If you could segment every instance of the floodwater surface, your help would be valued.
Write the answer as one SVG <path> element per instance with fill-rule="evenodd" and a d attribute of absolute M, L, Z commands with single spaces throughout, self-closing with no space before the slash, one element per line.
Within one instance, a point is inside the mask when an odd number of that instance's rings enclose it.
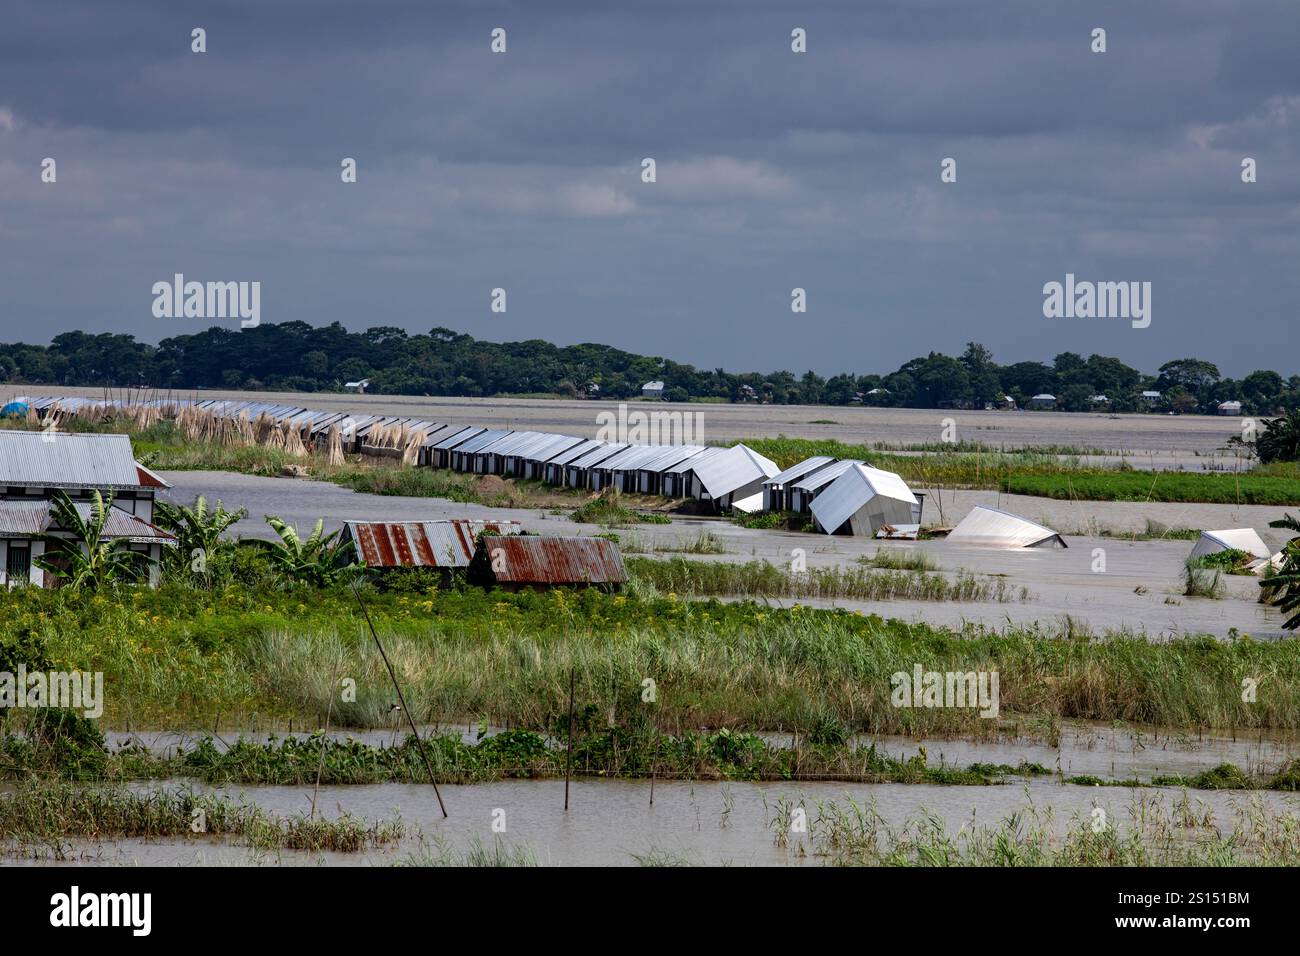
<path fill-rule="evenodd" d="M 398 847 L 356 854 L 280 852 L 262 853 L 208 839 L 73 841 L 66 849 L 66 863 L 181 865 L 236 863 L 337 865 L 417 863 L 440 845 L 460 852 L 477 845 L 525 849 L 539 865 L 635 865 L 645 859 L 711 865 L 765 865 L 818 864 L 821 858 L 802 854 L 808 837 L 791 833 L 789 846 L 779 847 L 774 830 L 778 801 L 801 802 L 815 827 L 820 802 L 871 806 L 893 828 L 924 815 L 939 819 L 951 835 L 964 826 L 996 826 L 1013 813 L 1025 814 L 1058 836 L 1089 819 L 1097 806 L 1115 826 L 1129 827 L 1140 801 L 1170 809 L 1184 797 L 1184 790 L 1097 788 L 1062 784 L 1052 779 L 1040 779 L 988 787 L 821 783 L 777 784 L 657 781 L 651 806 L 649 781 L 576 779 L 570 786 L 570 810 L 564 812 L 564 780 L 512 781 L 440 788 L 450 816 L 443 820 L 431 786 L 411 784 L 322 787 L 316 802 L 321 813 L 331 817 L 346 812 L 371 820 L 401 818 L 409 832 Z M 1230 827 L 1237 810 L 1255 801 L 1273 815 L 1300 812 L 1300 797 L 1275 792 L 1193 791 L 1185 794 L 1200 818 L 1207 814 Z M 311 810 L 312 787 L 243 787 L 215 788 L 232 799 L 255 803 L 268 811 L 292 817 Z"/>

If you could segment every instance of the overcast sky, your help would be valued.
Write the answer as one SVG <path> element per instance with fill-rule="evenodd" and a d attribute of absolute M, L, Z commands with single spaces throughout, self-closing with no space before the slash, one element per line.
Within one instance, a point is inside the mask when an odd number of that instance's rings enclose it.
<path fill-rule="evenodd" d="M 210 326 L 211 320 L 153 318 L 151 285 L 181 271 L 188 279 L 261 281 L 262 320 L 452 328 L 483 338 L 594 341 L 714 368 L 882 372 L 931 349 L 958 354 L 969 339 L 986 343 L 1000 362 L 1050 358 L 1062 350 L 1116 355 L 1149 372 L 1165 360 L 1194 354 L 1237 376 L 1258 368 L 1300 370 L 1300 3 L 1215 0 L 835 3 L 643 2 L 178 2 L 4 0 L 0 35 L 0 341 L 44 342 L 61 330 L 128 332 L 149 341 Z M 1044 282 L 1082 279 L 1152 282 L 1152 323 L 1043 317 Z M 791 288 L 807 289 L 808 313 L 791 314 Z M 358 183 L 340 182 L 342 158 L 358 160 Z M 206 28 L 208 53 L 191 53 L 191 28 Z M 488 310 L 493 287 L 507 289 L 507 313 Z M 806 28 L 808 53 L 790 51 L 792 28 Z M 492 28 L 506 28 L 507 53 L 490 52 Z M 57 160 L 57 183 L 41 183 L 42 158 Z M 656 158 L 658 182 L 641 182 L 642 158 Z M 957 182 L 939 181 L 944 157 L 957 159 Z M 1106 28 L 1107 53 L 1091 52 L 1093 27 Z M 1258 182 L 1241 182 L 1241 160 L 1257 160 Z"/>

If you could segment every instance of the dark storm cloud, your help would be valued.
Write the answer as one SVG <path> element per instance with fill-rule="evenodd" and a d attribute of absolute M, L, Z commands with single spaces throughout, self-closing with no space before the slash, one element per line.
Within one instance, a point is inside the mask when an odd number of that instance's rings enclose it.
<path fill-rule="evenodd" d="M 0 37 L 0 340 L 43 340 L 63 329 L 127 331 L 151 341 L 210 323 L 152 318 L 150 285 L 179 271 L 198 279 L 261 280 L 264 320 L 455 327 L 482 337 L 598 341 L 714 367 L 881 371 L 928 350 L 959 351 L 967 340 L 984 341 L 1002 361 L 1098 350 L 1146 367 L 1190 353 L 1214 359 L 1233 375 L 1286 363 L 1275 343 L 1294 328 L 1300 219 L 1300 16 L 1287 2 L 1124 3 L 653 3 L 19 3 L 9 3 Z M 1152 281 L 1153 324 L 1042 318 L 1042 286 L 1071 272 L 1095 280 Z M 487 33 L 498 25 L 509 30 L 509 53 L 492 56 Z M 795 285 L 808 289 L 810 313 L 793 317 L 788 296 Z M 1260 162 L 1260 182 L 1242 185 L 1238 165 L 1247 154 Z M 509 312 L 490 314 L 487 294 L 498 285 L 509 290 Z M 810 53 L 789 53 L 789 30 L 807 28 Z M 341 157 L 358 158 L 360 182 L 339 182 Z M 958 183 L 939 184 L 939 160 L 958 158 Z M 208 29 L 208 54 L 189 53 L 191 27 Z M 1088 52 L 1092 27 L 1108 29 L 1109 53 Z M 38 181 L 42 157 L 58 159 L 58 184 Z M 641 157 L 659 161 L 659 183 L 640 183 Z"/>

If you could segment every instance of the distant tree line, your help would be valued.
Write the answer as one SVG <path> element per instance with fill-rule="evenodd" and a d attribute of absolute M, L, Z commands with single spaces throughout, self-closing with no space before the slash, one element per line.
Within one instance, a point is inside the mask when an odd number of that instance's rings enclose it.
<path fill-rule="evenodd" d="M 887 375 L 844 373 L 825 378 L 812 372 L 732 373 L 719 368 L 710 370 L 591 343 L 562 347 L 540 340 L 492 343 L 441 327 L 419 335 L 386 325 L 352 333 L 338 323 L 317 327 L 297 321 L 239 330 L 219 327 L 164 339 L 156 347 L 123 334 L 70 332 L 55 336 L 50 345 L 0 344 L 0 381 L 9 385 L 136 386 L 181 390 L 208 388 L 299 391 L 342 391 L 345 382 L 368 379 L 370 393 L 465 396 L 531 394 L 622 399 L 640 395 L 643 383 L 664 381 L 664 399 L 777 403 L 942 408 L 1000 407 L 1011 401 L 1024 408 L 1034 395 L 1053 394 L 1056 408 L 1072 411 L 1105 408 L 1117 411 L 1151 410 L 1213 413 L 1222 401 L 1241 401 L 1243 414 L 1275 414 L 1300 408 L 1300 378 L 1260 369 L 1238 380 L 1223 376 L 1212 362 L 1191 358 L 1169 361 L 1149 376 L 1113 357 L 1063 352 L 1049 363 L 1026 361 L 1000 366 L 986 347 L 972 342 L 958 358 L 935 352 L 911 360 Z"/>

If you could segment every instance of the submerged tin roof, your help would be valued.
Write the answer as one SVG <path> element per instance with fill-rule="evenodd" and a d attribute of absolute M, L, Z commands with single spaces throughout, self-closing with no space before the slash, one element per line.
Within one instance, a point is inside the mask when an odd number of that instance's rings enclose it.
<path fill-rule="evenodd" d="M 463 568 L 471 561 L 478 535 L 486 531 L 501 535 L 514 535 L 521 531 L 520 523 L 511 521 L 482 521 L 463 519 L 420 522 L 378 522 L 346 521 L 344 537 L 355 541 L 358 556 L 367 566 L 376 568 L 413 567 Z"/>
<path fill-rule="evenodd" d="M 1012 548 L 1067 546 L 1061 535 L 1053 530 L 1023 517 L 982 505 L 976 505 L 949 534 L 946 540 L 952 543 L 991 547 Z"/>
<path fill-rule="evenodd" d="M 619 549 L 613 542 L 603 538 L 522 536 L 504 537 L 485 541 L 493 578 L 498 583 L 531 584 L 612 584 L 627 582 L 628 576 Z"/>

